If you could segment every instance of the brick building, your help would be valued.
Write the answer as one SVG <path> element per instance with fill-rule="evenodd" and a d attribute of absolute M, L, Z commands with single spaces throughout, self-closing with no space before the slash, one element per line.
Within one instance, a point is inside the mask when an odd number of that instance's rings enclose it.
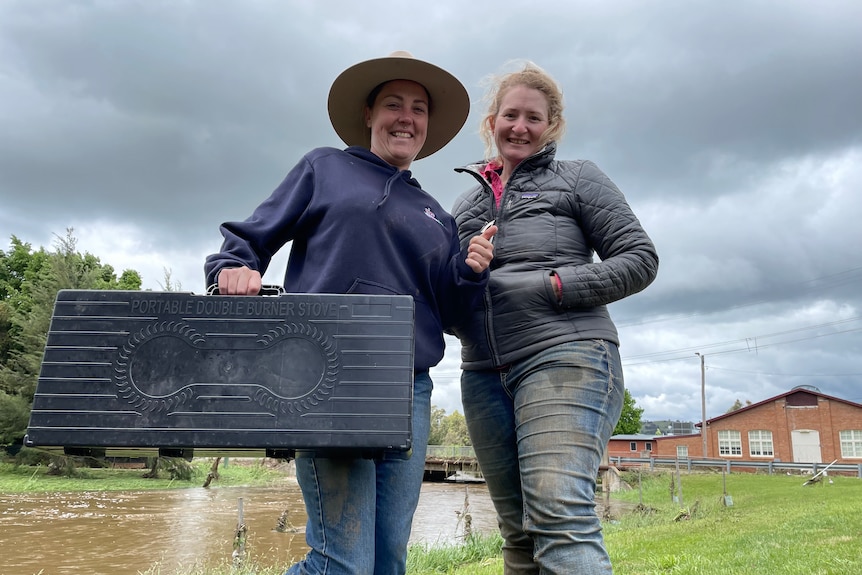
<path fill-rule="evenodd" d="M 612 436 L 608 443 L 607 452 L 607 457 L 617 457 L 640 458 L 657 456 L 656 450 L 656 441 L 660 436 L 648 434 L 621 434 Z"/>
<path fill-rule="evenodd" d="M 811 463 L 833 462 L 856 464 L 862 463 L 862 405 L 824 394 L 812 388 L 798 387 L 788 392 L 710 419 L 706 421 L 707 458 L 718 459 Z M 703 458 L 703 443 L 701 434 L 656 436 L 652 437 L 650 451 L 653 456 L 663 458 Z M 609 444 L 609 455 L 621 455 L 612 451 Z M 628 453 L 628 457 L 641 456 Z"/>

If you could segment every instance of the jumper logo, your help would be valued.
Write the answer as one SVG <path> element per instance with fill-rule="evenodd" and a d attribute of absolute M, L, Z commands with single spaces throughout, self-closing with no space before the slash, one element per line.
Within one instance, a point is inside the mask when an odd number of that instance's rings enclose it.
<path fill-rule="evenodd" d="M 439 220 L 431 209 L 430 207 L 425 207 L 424 210 L 424 214 L 428 217 L 434 220 L 443 227 L 445 227 L 443 223 Z"/>

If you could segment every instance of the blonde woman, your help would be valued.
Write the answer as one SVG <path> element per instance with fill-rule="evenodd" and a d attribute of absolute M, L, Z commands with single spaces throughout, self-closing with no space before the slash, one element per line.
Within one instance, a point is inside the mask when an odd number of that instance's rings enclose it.
<path fill-rule="evenodd" d="M 592 161 L 567 161 L 556 159 L 557 145 L 565 129 L 562 92 L 552 77 L 533 63 L 500 77 L 489 92 L 489 106 L 480 128 L 487 147 L 486 160 L 457 170 L 474 176 L 476 184 L 456 201 L 453 211 L 463 246 L 488 222 L 496 222 L 495 251 L 483 305 L 453 328 L 462 345 L 462 399 L 470 437 L 497 512 L 504 541 L 504 574 L 606 575 L 613 572 L 594 506 L 596 480 L 603 451 L 620 415 L 625 396 L 616 329 L 606 305 L 645 289 L 657 275 L 658 259 L 655 248 L 618 188 Z"/>

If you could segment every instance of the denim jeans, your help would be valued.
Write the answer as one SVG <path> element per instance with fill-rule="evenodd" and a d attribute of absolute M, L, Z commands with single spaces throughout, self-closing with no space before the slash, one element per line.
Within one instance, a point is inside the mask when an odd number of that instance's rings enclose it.
<path fill-rule="evenodd" d="M 624 398 L 623 376 L 617 345 L 601 340 L 586 340 L 557 345 L 511 365 L 505 370 L 464 371 L 461 376 L 462 398 L 469 434 L 496 510 L 502 536 L 505 575 L 608 575 L 613 571 L 604 543 L 594 501 L 598 471 L 605 448 L 620 416 Z"/>
<path fill-rule="evenodd" d="M 301 488 L 307 513 L 306 540 L 310 550 L 304 559 L 289 568 L 285 575 L 403 575 L 406 570 L 407 547 L 424 473 L 426 451 L 430 427 L 430 397 L 433 383 L 426 370 L 415 375 L 412 420 L 412 456 L 408 459 L 363 459 L 299 458 L 295 459 L 297 479 Z"/>

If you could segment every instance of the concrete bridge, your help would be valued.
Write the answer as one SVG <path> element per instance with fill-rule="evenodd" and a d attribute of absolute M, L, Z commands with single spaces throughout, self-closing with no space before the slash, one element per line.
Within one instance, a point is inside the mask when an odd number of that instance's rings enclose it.
<path fill-rule="evenodd" d="M 427 448 L 424 480 L 429 481 L 484 482 L 473 448 L 469 446 L 447 446 L 429 445 Z M 599 470 L 597 491 L 607 493 L 620 489 L 621 482 L 617 468 L 610 464 L 605 452 Z"/>
<path fill-rule="evenodd" d="M 466 446 L 447 446 L 429 445 L 427 449 L 425 467 L 425 480 L 429 481 L 456 480 L 460 478 L 466 478 L 470 480 L 481 480 L 481 473 L 472 447 Z"/>

